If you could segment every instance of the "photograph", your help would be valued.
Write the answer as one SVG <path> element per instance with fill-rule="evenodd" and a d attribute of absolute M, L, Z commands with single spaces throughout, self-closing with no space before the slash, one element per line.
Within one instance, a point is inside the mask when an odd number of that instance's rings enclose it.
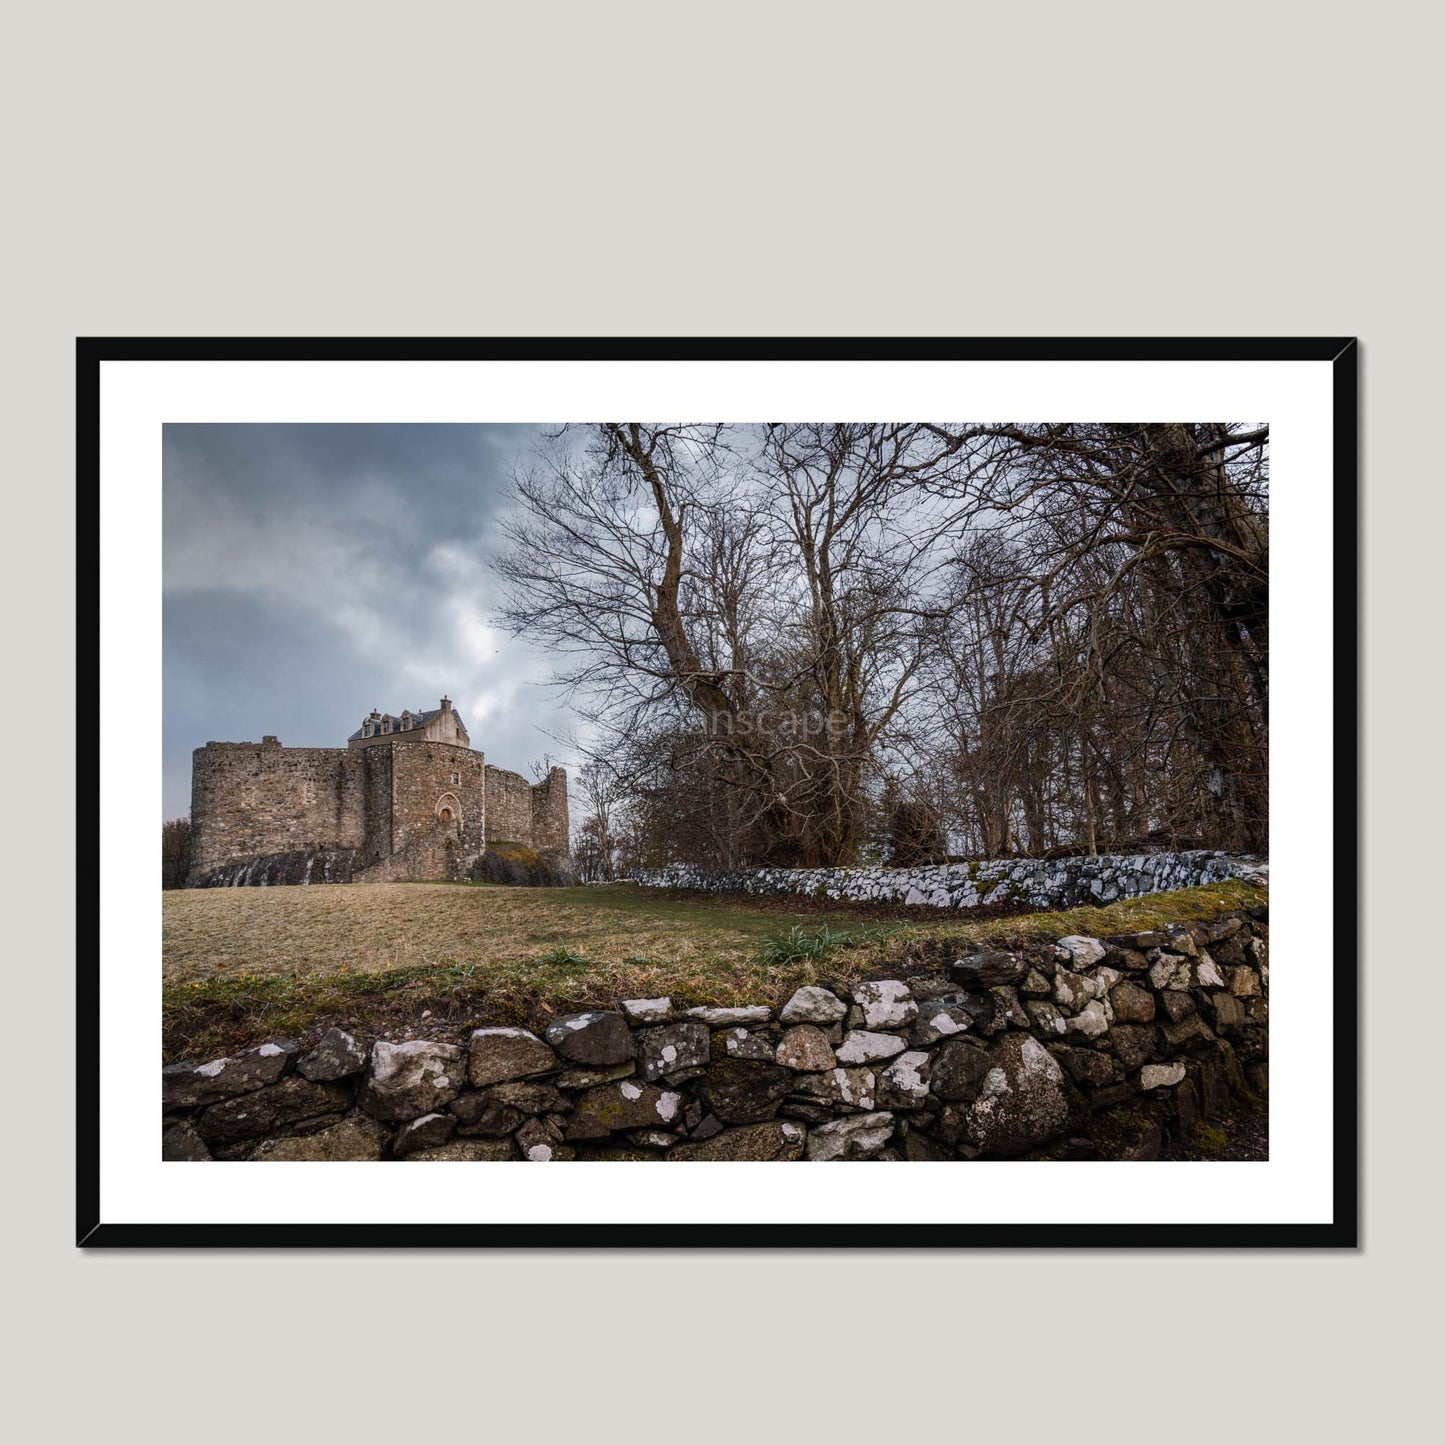
<path fill-rule="evenodd" d="M 747 1223 L 867 1222 L 899 1201 L 934 1223 L 1038 1224 L 1057 1188 L 1114 1191 L 1081 1165 L 1115 1166 L 1119 1191 L 1153 1170 L 1150 1199 L 1256 1185 L 1271 1156 L 1271 466 L 1275 424 L 1263 410 L 1220 421 L 974 419 L 626 422 L 513 420 L 338 420 L 318 398 L 315 419 L 197 419 L 183 407 L 147 438 L 160 469 L 151 560 L 159 564 L 160 920 L 156 955 L 127 954 L 159 1003 L 159 1097 L 143 1126 L 163 1194 L 303 1193 L 313 1211 L 356 1171 L 179 1171 L 180 1164 L 446 1164 L 463 1170 L 373 1170 L 380 1199 L 420 1197 L 456 1225 L 482 1189 L 495 1210 L 547 1207 L 549 1223 L 620 1225 L 635 1194 L 679 1229 L 701 1222 L 688 1201 L 741 1189 Z M 546 1185 L 481 1165 L 866 1163 L 924 1166 L 896 1172 L 586 1170 Z M 1032 1214 L 988 1217 L 998 1190 L 1024 1190 Z"/>

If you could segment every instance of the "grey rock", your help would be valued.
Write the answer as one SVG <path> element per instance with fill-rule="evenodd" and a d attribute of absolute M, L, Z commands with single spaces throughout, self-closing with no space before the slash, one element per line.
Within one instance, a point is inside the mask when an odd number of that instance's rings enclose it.
<path fill-rule="evenodd" d="M 230 1057 L 199 1063 L 185 1063 L 168 1066 L 162 1069 L 162 1107 L 165 1111 L 198 1107 L 255 1091 L 280 1080 L 300 1048 L 294 1040 L 280 1040 L 263 1044 Z"/>
<path fill-rule="evenodd" d="M 761 1033 L 755 1033 L 743 1028 L 732 1028 L 719 1035 L 722 1041 L 722 1050 L 725 1057 L 770 1061 L 775 1059 L 777 1045 L 773 1039 Z"/>
<path fill-rule="evenodd" d="M 808 1132 L 805 1152 L 808 1161 L 823 1162 L 869 1159 L 880 1153 L 894 1133 L 897 1121 L 891 1112 L 876 1112 L 849 1117 L 815 1127 Z"/>
<path fill-rule="evenodd" d="M 1057 947 L 1063 949 L 1071 960 L 1075 969 L 1086 968 L 1103 961 L 1107 950 L 1105 944 L 1099 939 L 1081 935 L 1070 935 L 1058 940 Z"/>
<path fill-rule="evenodd" d="M 797 1076 L 793 1081 L 792 1096 L 800 1096 L 863 1110 L 873 1110 L 876 1100 L 877 1079 L 873 1070 L 861 1067 L 853 1068 L 837 1068 L 822 1073 Z"/>
<path fill-rule="evenodd" d="M 521 1126 L 528 1116 L 527 1112 L 495 1096 L 493 1089 L 465 1092 L 450 1102 L 449 1111 L 457 1123 L 459 1137 L 498 1138 L 508 1136 Z"/>
<path fill-rule="evenodd" d="M 861 1027 L 865 1029 L 900 1029 L 909 1025 L 917 1015 L 918 1009 L 907 986 L 899 980 L 860 983 L 853 991 L 853 998 L 862 1015 Z"/>
<path fill-rule="evenodd" d="M 798 988 L 780 1012 L 780 1021 L 786 1025 L 806 1023 L 828 1025 L 840 1022 L 847 1014 L 847 1005 L 828 990 L 811 985 Z"/>
<path fill-rule="evenodd" d="M 563 1140 L 562 1130 L 557 1121 L 550 1118 L 531 1118 L 516 1134 L 516 1144 L 523 1160 L 529 1162 L 560 1162 L 573 1158 L 575 1152 Z"/>
<path fill-rule="evenodd" d="M 1205 950 L 1201 948 L 1196 961 L 1196 984 L 1201 987 L 1224 988 L 1225 981 L 1213 959 Z"/>
<path fill-rule="evenodd" d="M 792 1088 L 796 1074 L 774 1063 L 735 1059 L 716 1060 L 696 1086 L 699 1095 L 708 1108 L 726 1124 L 758 1123 L 770 1119 L 776 1114 L 778 1106 Z"/>
<path fill-rule="evenodd" d="M 1242 920 L 1236 916 L 1219 919 L 1205 925 L 1209 944 L 1219 943 L 1231 938 L 1242 929 Z"/>
<path fill-rule="evenodd" d="M 603 1138 L 612 1133 L 659 1127 L 675 1127 L 682 1122 L 684 1103 L 682 1095 L 672 1090 L 663 1090 L 652 1084 L 622 1080 L 588 1090 L 577 1099 L 573 1112 L 564 1126 L 567 1141 Z"/>
<path fill-rule="evenodd" d="M 930 1090 L 938 1098 L 950 1101 L 961 1101 L 973 1097 L 989 1068 L 989 1053 L 979 1044 L 970 1040 L 959 1039 L 945 1042 L 933 1054 L 930 1066 Z"/>
<path fill-rule="evenodd" d="M 562 1057 L 572 1062 L 594 1066 L 619 1064 L 632 1056 L 632 1037 L 621 1013 L 608 1011 L 589 1011 L 559 1018 L 546 1029 L 546 1042 Z"/>
<path fill-rule="evenodd" d="M 1221 1034 L 1232 1035 L 1240 1033 L 1245 1026 L 1245 1015 L 1242 1003 L 1230 993 L 1218 991 L 1209 996 L 1215 1030 Z"/>
<path fill-rule="evenodd" d="M 476 1088 L 550 1072 L 558 1068 L 559 1062 L 553 1050 L 533 1033 L 519 1028 L 492 1027 L 473 1030 L 469 1043 L 469 1082 Z"/>
<path fill-rule="evenodd" d="M 956 1156 L 952 1149 L 915 1129 L 910 1129 L 903 1141 L 903 1156 L 905 1160 L 916 1162 L 941 1162 L 953 1160 Z"/>
<path fill-rule="evenodd" d="M 1159 952 L 1151 964 L 1149 971 L 1150 982 L 1156 990 L 1172 990 L 1183 991 L 1190 988 L 1194 981 L 1194 966 L 1190 958 L 1176 953 Z"/>
<path fill-rule="evenodd" d="M 1139 972 L 1147 970 L 1150 962 L 1145 953 L 1136 950 L 1111 948 L 1108 956 L 1115 967 L 1127 971 Z"/>
<path fill-rule="evenodd" d="M 579 1091 L 633 1076 L 636 1072 L 635 1061 L 629 1060 L 621 1064 L 590 1069 L 585 1068 L 565 1070 L 557 1074 L 553 1081 L 560 1090 Z"/>
<path fill-rule="evenodd" d="M 1020 955 L 998 951 L 982 951 L 953 961 L 945 967 L 951 978 L 970 987 L 980 987 L 1014 983 L 1025 977 L 1029 967 L 1025 959 Z"/>
<path fill-rule="evenodd" d="M 303 1122 L 345 1112 L 352 1104 L 352 1089 L 342 1082 L 314 1083 L 295 1074 L 265 1088 L 211 1105 L 200 1116 L 196 1124 L 197 1133 L 211 1146 L 254 1139 Z"/>
<path fill-rule="evenodd" d="M 1056 1046 L 1051 1050 L 1075 1084 L 1096 1088 L 1104 1087 L 1114 1082 L 1117 1076 L 1117 1066 L 1112 1058 L 1091 1048 L 1081 1048 Z"/>
<path fill-rule="evenodd" d="M 453 1114 L 431 1113 L 402 1125 L 397 1132 L 393 1145 L 393 1152 L 398 1159 L 419 1149 L 435 1147 L 445 1144 L 457 1126 L 457 1119 Z"/>
<path fill-rule="evenodd" d="M 917 1108 L 928 1099 L 931 1057 L 926 1051 L 908 1051 L 898 1056 L 879 1076 L 878 1101 L 884 1109 L 904 1109 Z"/>
<path fill-rule="evenodd" d="M 927 1047 L 939 1041 L 965 1032 L 972 1026 L 973 1018 L 960 1004 L 938 1002 L 924 1002 L 910 1033 L 909 1043 L 914 1047 Z"/>
<path fill-rule="evenodd" d="M 1008 1024 L 1018 1028 L 1029 1028 L 1030 1020 L 1018 997 L 1016 990 L 1010 986 L 995 986 L 988 991 L 995 1001 L 996 1016 Z"/>
<path fill-rule="evenodd" d="M 771 1010 L 763 1006 L 744 1007 L 697 1007 L 687 1010 L 687 1017 L 697 1019 L 712 1028 L 723 1028 L 739 1025 L 765 1025 L 771 1018 Z"/>
<path fill-rule="evenodd" d="M 1154 1020 L 1156 1008 L 1153 996 L 1149 991 L 1126 979 L 1115 984 L 1109 995 L 1116 1021 L 1120 1023 L 1146 1023 Z"/>
<path fill-rule="evenodd" d="M 1107 1032 L 1110 1027 L 1107 1003 L 1097 999 L 1090 1002 L 1077 1014 L 1068 1020 L 1068 1028 L 1071 1033 L 1079 1033 L 1090 1038 L 1095 1038 Z"/>
<path fill-rule="evenodd" d="M 1116 1059 L 1126 1072 L 1132 1072 L 1157 1056 L 1158 1050 L 1157 1030 L 1154 1026 L 1143 1024 L 1116 1024 L 1101 1043 Z"/>
<path fill-rule="evenodd" d="M 442 1109 L 461 1092 L 466 1082 L 466 1051 L 458 1046 L 419 1040 L 394 1043 L 379 1039 L 372 1047 L 370 1065 L 359 1098 L 362 1107 L 378 1119 L 400 1122 Z"/>
<path fill-rule="evenodd" d="M 1003 998 L 995 988 L 968 992 L 962 1005 L 972 1020 L 971 1027 L 973 1032 L 988 1037 L 1005 1030 L 1009 1025 L 1014 1006 L 1017 1002 L 1016 994 L 1010 999 Z"/>
<path fill-rule="evenodd" d="M 1165 990 L 1158 995 L 1159 1004 L 1168 1020 L 1175 1023 L 1179 1022 L 1196 1012 L 1196 1006 L 1193 996 L 1188 991 Z"/>
<path fill-rule="evenodd" d="M 964 992 L 951 980 L 934 976 L 921 975 L 912 977 L 905 981 L 922 1010 L 927 1004 L 938 1003 L 961 1003 Z"/>
<path fill-rule="evenodd" d="M 1046 997 L 1052 992 L 1052 986 L 1049 979 L 1039 970 L 1035 968 L 1030 968 L 1019 986 L 1019 991 L 1027 996 L 1040 997 Z"/>
<path fill-rule="evenodd" d="M 1027 999 L 1024 1005 L 1037 1032 L 1049 1036 L 1061 1036 L 1068 1032 L 1068 1018 L 1056 1005 L 1046 1000 L 1036 999 Z"/>
<path fill-rule="evenodd" d="M 836 1059 L 841 1064 L 859 1064 L 870 1063 L 890 1058 L 904 1051 L 906 1045 L 904 1040 L 893 1034 L 855 1030 L 848 1033 L 836 1051 Z"/>
<path fill-rule="evenodd" d="M 169 1122 L 163 1129 L 162 1140 L 162 1162 L 202 1162 L 211 1161 L 212 1155 L 202 1139 L 191 1124 L 186 1119 Z"/>
<path fill-rule="evenodd" d="M 528 1115 L 569 1112 L 572 1107 L 572 1100 L 552 1083 L 533 1081 L 514 1081 L 493 1086 L 485 1092 L 494 1100 Z M 458 1112 L 454 1103 L 453 1112 Z"/>
<path fill-rule="evenodd" d="M 366 1066 L 368 1050 L 353 1035 L 339 1028 L 332 1027 L 325 1032 L 312 1050 L 299 1059 L 297 1067 L 303 1076 L 313 1081 L 335 1080 L 362 1071 Z"/>
<path fill-rule="evenodd" d="M 406 1156 L 406 1162 L 500 1162 L 515 1161 L 518 1157 L 516 1146 L 511 1138 L 499 1140 L 471 1139 L 455 1139 L 444 1145 L 420 1149 Z"/>
<path fill-rule="evenodd" d="M 1112 936 L 1102 941 L 1119 950 L 1134 951 L 1142 953 L 1150 949 L 1166 946 L 1169 940 L 1167 934 L 1160 930 L 1154 930 Z"/>
<path fill-rule="evenodd" d="M 707 1026 L 700 1022 L 689 1021 L 641 1031 L 638 1035 L 638 1054 L 642 1078 L 653 1082 L 665 1076 L 706 1065 L 710 1059 L 710 1035 Z"/>
<path fill-rule="evenodd" d="M 389 1133 L 383 1126 L 364 1114 L 354 1112 L 320 1131 L 294 1137 L 263 1140 L 249 1157 L 258 1162 L 363 1162 L 382 1160 Z"/>
<path fill-rule="evenodd" d="M 1140 1070 L 1140 1087 L 1144 1090 L 1172 1087 L 1182 1082 L 1186 1074 L 1186 1065 L 1182 1062 L 1172 1062 L 1167 1064 L 1147 1065 Z"/>
<path fill-rule="evenodd" d="M 1056 971 L 1053 994 L 1054 1000 L 1061 1008 L 1070 1013 L 1078 1012 L 1099 995 L 1099 984 L 1093 979 L 1061 968 Z"/>
<path fill-rule="evenodd" d="M 671 1015 L 672 1005 L 669 996 L 650 999 L 621 1000 L 619 1007 L 627 1022 L 633 1025 L 656 1024 L 666 1022 Z"/>
<path fill-rule="evenodd" d="M 813 1024 L 794 1025 L 786 1031 L 776 1049 L 776 1062 L 787 1068 L 804 1072 L 816 1072 L 833 1068 L 835 1063 L 834 1051 L 825 1033 Z"/>
<path fill-rule="evenodd" d="M 1233 995 L 1240 998 L 1261 996 L 1261 989 L 1259 975 L 1254 969 L 1247 966 L 1239 966 L 1229 970 L 1229 989 Z"/>
<path fill-rule="evenodd" d="M 1185 955 L 1191 958 L 1197 956 L 1199 948 L 1192 929 L 1187 925 L 1171 925 L 1165 929 L 1169 941 L 1166 946 L 1171 952 Z"/>
<path fill-rule="evenodd" d="M 666 1154 L 667 1162 L 778 1162 L 795 1161 L 802 1158 L 807 1132 L 800 1124 L 787 1120 L 777 1120 L 726 1130 L 707 1140 L 679 1143 Z"/>
<path fill-rule="evenodd" d="M 1082 1127 L 1088 1110 L 1074 1085 L 1068 1080 L 1057 1060 L 1035 1039 L 1026 1035 L 1007 1035 L 990 1051 L 988 1068 L 976 1098 L 968 1107 L 964 1127 L 971 1142 L 985 1154 L 1015 1154 Z"/>
<path fill-rule="evenodd" d="M 626 1136 L 628 1143 L 639 1148 L 659 1152 L 669 1149 L 679 1141 L 679 1136 L 662 1130 L 641 1130 L 632 1132 Z"/>
<path fill-rule="evenodd" d="M 1176 1023 L 1163 1024 L 1159 1032 L 1166 1050 L 1171 1053 L 1179 1052 L 1194 1053 L 1206 1048 L 1215 1042 L 1215 1035 L 1196 1013 Z"/>

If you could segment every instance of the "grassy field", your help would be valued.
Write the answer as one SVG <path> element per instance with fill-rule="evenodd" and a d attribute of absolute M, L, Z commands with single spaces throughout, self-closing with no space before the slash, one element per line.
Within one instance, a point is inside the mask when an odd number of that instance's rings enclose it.
<path fill-rule="evenodd" d="M 1015 944 L 1045 934 L 1122 932 L 1264 901 L 1265 890 L 1238 881 L 1087 909 L 983 919 L 929 910 L 827 910 L 775 900 L 682 897 L 629 885 L 571 889 L 395 884 L 167 892 L 163 901 L 164 1045 L 167 1060 L 220 1053 L 261 1039 L 301 1033 L 334 1020 L 381 1034 L 415 1032 L 441 1038 L 485 1022 L 544 1024 L 550 1014 L 631 997 L 667 994 L 686 1004 L 778 1003 L 802 983 L 830 981 L 844 986 L 862 977 L 927 968 L 973 943 Z"/>

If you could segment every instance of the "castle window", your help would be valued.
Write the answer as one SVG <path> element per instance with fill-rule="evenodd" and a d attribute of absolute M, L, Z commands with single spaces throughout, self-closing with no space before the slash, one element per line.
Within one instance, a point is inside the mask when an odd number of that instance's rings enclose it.
<path fill-rule="evenodd" d="M 454 772 L 451 776 L 451 781 L 453 785 L 459 784 L 460 780 L 459 773 Z"/>

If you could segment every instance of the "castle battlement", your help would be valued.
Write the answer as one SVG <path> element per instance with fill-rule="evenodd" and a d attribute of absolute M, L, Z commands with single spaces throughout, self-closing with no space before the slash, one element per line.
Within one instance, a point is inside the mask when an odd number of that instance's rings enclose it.
<path fill-rule="evenodd" d="M 343 747 L 293 749 L 269 734 L 259 743 L 210 742 L 193 752 L 191 880 L 202 886 L 214 882 L 402 879 L 443 881 L 466 877 L 489 843 L 518 842 L 544 853 L 566 852 L 568 845 L 566 773 L 557 767 L 539 784 L 488 765 L 447 697 L 437 709 L 392 715 L 373 710 Z"/>

